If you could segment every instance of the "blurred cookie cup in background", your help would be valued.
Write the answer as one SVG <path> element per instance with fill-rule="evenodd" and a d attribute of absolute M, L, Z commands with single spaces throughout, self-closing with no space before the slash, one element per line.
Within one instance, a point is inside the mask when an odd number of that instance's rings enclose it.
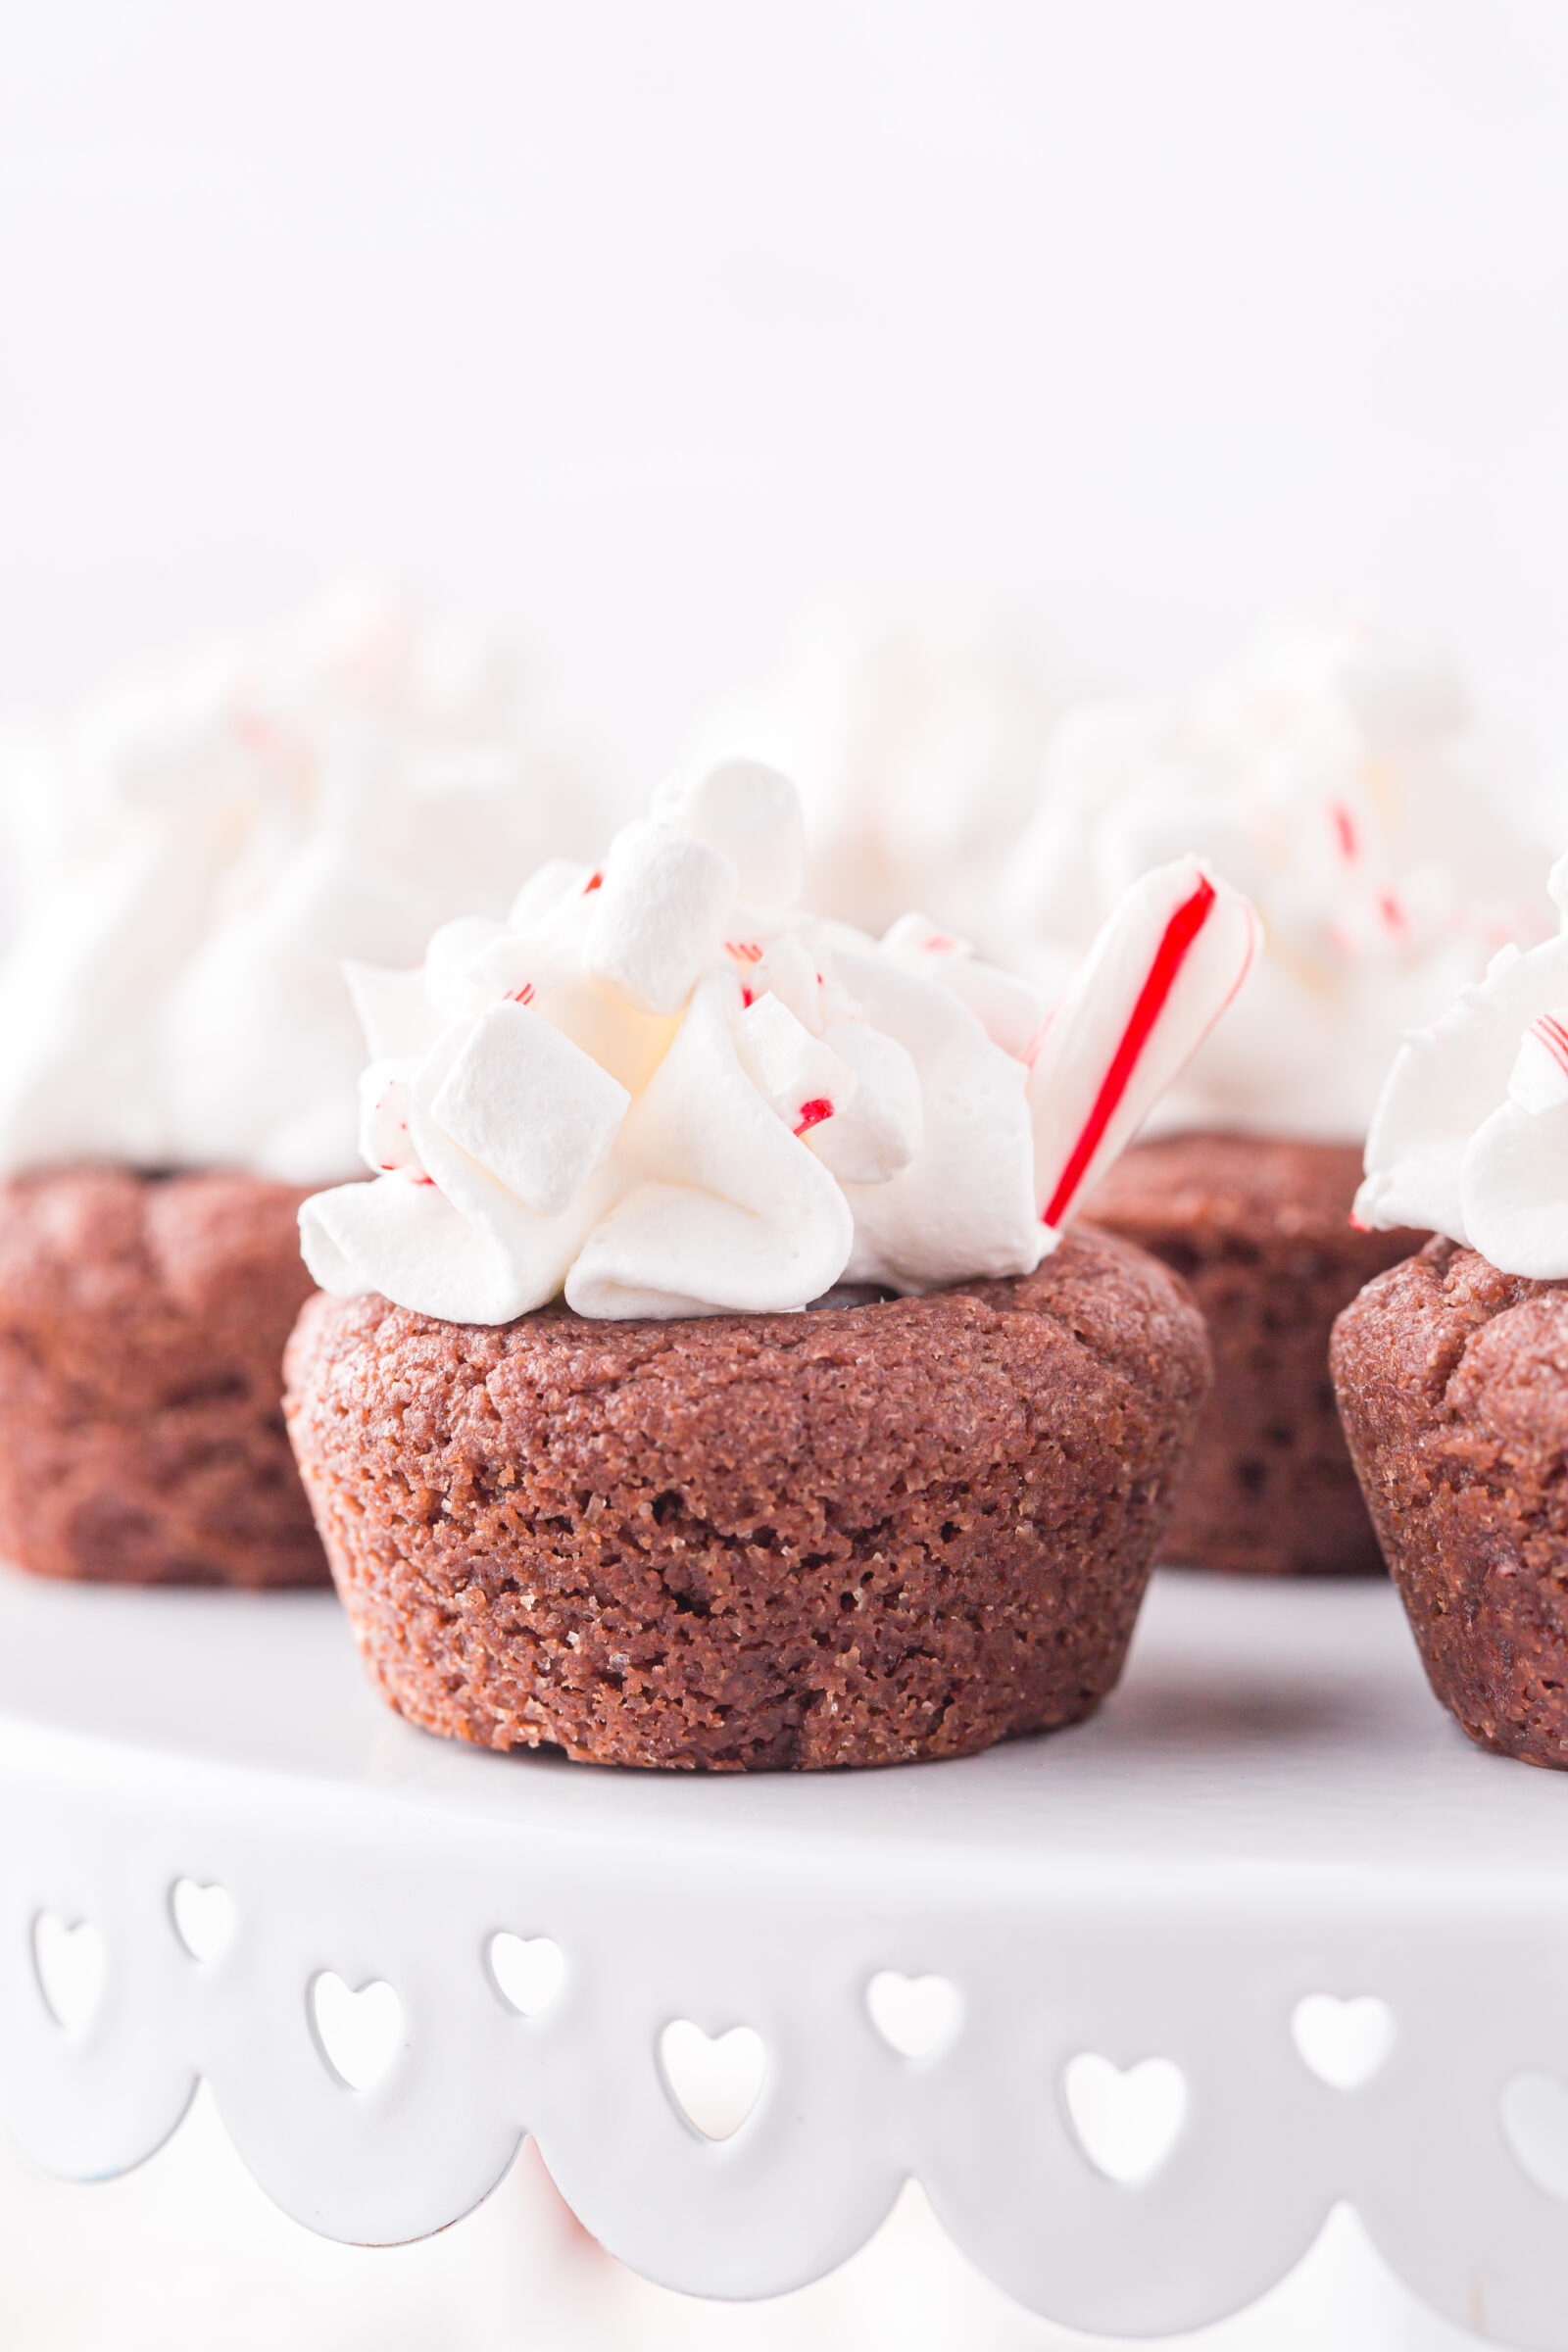
<path fill-rule="evenodd" d="M 1216 1379 L 1163 1553 L 1174 1564 L 1252 1574 L 1377 1571 L 1381 1561 L 1335 1413 L 1327 1351 L 1333 1319 L 1372 1275 L 1415 1248 L 1419 1235 L 1360 1229 L 1350 1221 L 1364 1140 L 1381 1081 L 1401 1034 L 1433 1016 L 1508 937 L 1529 936 L 1539 903 L 1539 857 L 1508 802 L 1510 762 L 1478 727 L 1447 665 L 1350 615 L 1326 628 L 1267 632 L 1187 708 L 1173 712 L 1099 704 L 1064 719 L 1047 760 L 1038 810 L 999 884 L 1013 954 L 1050 994 L 1094 926 L 1135 874 L 1178 852 L 1193 851 L 1251 898 L 1263 926 L 1264 950 L 1245 995 L 1156 1109 L 1143 1137 L 1101 1185 L 1087 1213 L 1160 1256 L 1188 1279 L 1208 1323 Z"/>
<path fill-rule="evenodd" d="M 296 1209 L 309 1191 L 358 1165 L 352 1091 L 361 1052 L 343 959 L 410 956 L 454 907 L 504 904 L 495 868 L 552 852 L 593 821 L 567 769 L 540 732 L 531 692 L 505 649 L 465 628 L 426 622 L 387 593 L 346 590 L 256 641 L 214 649 L 109 694 L 72 726 L 30 738 L 6 768 L 3 805 L 23 910 L 0 965 L 0 1554 L 42 1575 L 122 1581 L 279 1585 L 323 1582 L 326 1571 L 282 1431 L 281 1348 L 311 1283 L 298 1258 Z"/>

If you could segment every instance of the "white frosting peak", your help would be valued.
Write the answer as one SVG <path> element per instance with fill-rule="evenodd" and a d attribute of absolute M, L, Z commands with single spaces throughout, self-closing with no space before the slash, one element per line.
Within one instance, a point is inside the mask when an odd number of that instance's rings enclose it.
<path fill-rule="evenodd" d="M 1253 948 L 1248 905 L 1186 858 L 1144 878 L 1116 909 L 1051 1020 L 1032 992 L 916 915 L 880 941 L 796 910 L 803 828 L 792 789 L 773 771 L 738 761 L 660 797 L 654 817 L 624 828 L 598 868 L 550 862 L 520 890 L 505 922 L 463 917 L 434 934 L 418 972 L 355 968 L 350 978 L 373 1059 L 361 1084 L 361 1149 L 378 1180 L 316 1195 L 300 1212 L 304 1254 L 318 1283 L 343 1296 L 378 1291 L 400 1304 L 453 1320 L 501 1324 L 557 1297 L 589 1317 L 799 1309 L 845 1278 L 907 1292 L 1030 1270 L 1242 982 Z"/>
<path fill-rule="evenodd" d="M 391 963 L 416 956 L 435 924 L 464 906 L 502 910 L 506 877 L 593 824 L 580 786 L 540 744 L 528 693 L 512 658 L 495 643 L 451 625 L 424 623 L 387 595 L 343 594 L 256 643 L 219 650 L 109 696 L 70 730 L 42 741 L 5 781 L 9 828 L 20 845 L 24 914 L 0 970 L 0 1172 L 81 1157 L 147 1165 L 228 1165 L 298 1183 L 346 1173 L 356 1164 L 352 1079 L 363 1054 L 340 966 L 345 956 Z"/>
<path fill-rule="evenodd" d="M 1477 1250 L 1504 1271 L 1540 1279 L 1568 1279 L 1568 858 L 1553 868 L 1548 886 L 1562 922 L 1557 936 L 1524 953 L 1507 946 L 1433 1026 L 1408 1037 L 1397 1053 L 1372 1122 L 1356 1214 L 1366 1226 L 1435 1230 Z"/>
<path fill-rule="evenodd" d="M 1535 855 L 1498 797 L 1495 757 L 1481 740 L 1451 669 L 1361 621 L 1347 618 L 1329 629 L 1266 635 L 1186 710 L 1167 715 L 1111 704 L 1083 709 L 1063 722 L 1047 760 L 1039 808 L 1005 881 L 1006 930 L 1017 957 L 1051 991 L 1132 877 L 1182 851 L 1194 851 L 1255 903 L 1266 948 L 1246 998 L 1165 1099 L 1153 1123 L 1158 1130 L 1213 1127 L 1359 1141 L 1400 1034 L 1436 1012 L 1507 937 L 1527 936 L 1536 916 Z"/>

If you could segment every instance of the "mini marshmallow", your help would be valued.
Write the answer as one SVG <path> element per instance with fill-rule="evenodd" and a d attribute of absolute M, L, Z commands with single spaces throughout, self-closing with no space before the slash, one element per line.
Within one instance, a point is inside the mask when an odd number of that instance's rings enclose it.
<path fill-rule="evenodd" d="M 648 819 L 628 826 L 616 837 L 605 866 L 603 884 L 592 896 L 584 948 L 584 968 L 602 985 L 638 1007 L 664 1014 L 680 1010 L 697 980 L 721 950 L 725 917 L 736 901 L 736 871 L 730 859 L 713 847 L 667 823 Z"/>
<path fill-rule="evenodd" d="M 718 766 L 688 786 L 665 789 L 655 804 L 660 812 L 721 852 L 735 867 L 739 895 L 748 902 L 771 907 L 794 906 L 803 885 L 806 854 L 805 832 L 799 797 L 791 783 L 774 769 L 758 762 L 735 760 Z"/>
<path fill-rule="evenodd" d="M 777 996 L 768 993 L 741 1013 L 733 1028 L 734 1047 L 743 1068 L 778 1117 L 797 1135 L 819 1127 L 849 1106 L 858 1089 L 857 1079 L 848 1066 L 787 1008 Z"/>
<path fill-rule="evenodd" d="M 520 1004 L 493 1004 L 479 1015 L 431 1102 L 431 1115 L 444 1132 L 528 1208 L 548 1217 L 564 1212 L 588 1175 L 606 1159 L 632 1099 L 625 1089 L 543 1018 Z"/>
<path fill-rule="evenodd" d="M 360 1110 L 359 1146 L 366 1163 L 376 1173 L 390 1173 L 418 1165 L 410 1135 L 410 1088 L 419 1063 L 416 1060 L 379 1059 L 371 1062 L 362 1074 L 359 1091 Z"/>

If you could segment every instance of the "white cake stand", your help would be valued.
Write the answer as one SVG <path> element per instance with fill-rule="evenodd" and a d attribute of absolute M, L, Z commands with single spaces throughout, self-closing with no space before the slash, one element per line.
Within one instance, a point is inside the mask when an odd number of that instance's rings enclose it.
<path fill-rule="evenodd" d="M 377 2243 L 434 2232 L 486 2195 L 530 2132 L 581 2220 L 634 2270 L 685 2291 L 739 2298 L 782 2292 L 838 2265 L 868 2237 L 912 2175 L 960 2247 L 1014 2298 L 1061 2323 L 1118 2334 L 1171 2334 L 1252 2302 L 1298 2261 L 1339 2200 L 1352 2202 L 1386 2260 L 1419 2297 L 1463 2326 L 1543 2352 L 1568 2347 L 1568 1780 L 1479 1755 L 1429 1698 L 1394 1595 L 1380 1584 L 1257 1586 L 1172 1575 L 1156 1580 L 1124 1686 L 1091 1726 L 961 1762 L 857 1775 L 710 1779 L 618 1773 L 470 1751 L 412 1732 L 370 1698 L 332 1599 L 59 1589 L 0 1574 L 0 2121 L 38 2163 L 78 2180 L 123 2172 L 166 2140 L 204 2077 L 253 2176 L 295 2218 L 328 2236 Z"/>

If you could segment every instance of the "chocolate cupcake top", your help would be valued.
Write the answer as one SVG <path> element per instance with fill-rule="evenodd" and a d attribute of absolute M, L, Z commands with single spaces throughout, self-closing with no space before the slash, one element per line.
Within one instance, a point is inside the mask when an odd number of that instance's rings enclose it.
<path fill-rule="evenodd" d="M 623 829 L 599 867 L 550 862 L 524 886 L 504 922 L 465 918 L 435 933 L 418 971 L 359 970 L 352 976 L 373 1056 L 362 1086 L 362 1151 L 379 1180 L 317 1195 L 300 1212 L 305 1259 L 323 1289 L 348 1297 L 377 1292 L 406 1307 L 456 1321 L 499 1325 L 557 1298 L 589 1317 L 675 1316 L 802 1308 L 844 1279 L 907 1293 L 1031 1271 L 1237 989 L 1252 954 L 1250 907 L 1188 858 L 1144 876 L 1117 906 L 1047 1021 L 1034 993 L 916 915 L 878 940 L 800 911 L 805 833 L 794 788 L 770 768 L 733 762 L 661 796 L 652 817 Z"/>
<path fill-rule="evenodd" d="M 1506 939 L 1540 937 L 1536 881 L 1541 855 L 1508 812 L 1509 762 L 1478 725 L 1448 664 L 1349 614 L 1327 628 L 1268 632 L 1185 708 L 1169 711 L 1109 703 L 1082 708 L 1061 724 L 1046 762 L 1037 812 L 1009 871 L 1006 913 L 1016 958 L 1047 981 L 1066 967 L 1130 878 L 1178 851 L 1194 851 L 1254 901 L 1265 947 L 1244 999 L 1157 1109 L 1155 1132 L 1221 1129 L 1308 1140 L 1360 1142 L 1399 1037 L 1435 1015 Z"/>
<path fill-rule="evenodd" d="M 1561 918 L 1558 935 L 1525 953 L 1511 945 L 1495 956 L 1483 980 L 1466 988 L 1434 1025 L 1411 1035 L 1397 1052 L 1372 1124 L 1355 1214 L 1367 1227 L 1422 1226 L 1477 1250 L 1503 1273 L 1543 1280 L 1568 1280 L 1568 858 L 1551 870 L 1547 889 Z"/>
<path fill-rule="evenodd" d="M 542 732 L 536 693 L 506 647 L 464 626 L 423 621 L 393 595 L 346 589 L 256 640 L 212 648 L 171 670 L 125 681 L 67 728 L 37 735 L 0 770 L 7 861 L 24 916 L 0 968 L 0 1174 L 80 1159 L 158 1167 L 225 1167 L 304 1185 L 350 1174 L 357 1162 L 353 1090 L 363 1049 L 340 964 L 348 955 L 390 961 L 416 956 L 434 925 L 461 910 L 502 911 L 516 870 L 596 831 Z"/>

